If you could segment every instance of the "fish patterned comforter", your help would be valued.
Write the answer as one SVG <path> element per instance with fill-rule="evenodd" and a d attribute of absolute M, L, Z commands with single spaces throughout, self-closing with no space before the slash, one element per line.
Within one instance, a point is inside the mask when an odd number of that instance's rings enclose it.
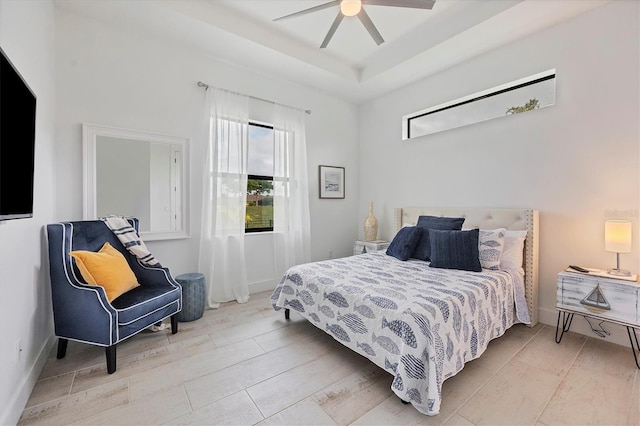
<path fill-rule="evenodd" d="M 442 383 L 462 369 L 465 363 L 479 357 L 485 350 L 490 340 L 500 336 L 518 320 L 515 298 L 520 298 L 523 292 L 514 290 L 514 274 L 503 271 L 472 272 L 431 268 L 423 261 L 401 261 L 380 252 L 293 266 L 286 272 L 270 297 L 275 310 L 286 308 L 297 312 L 344 345 L 367 358 L 394 376 L 391 388 L 396 395 L 426 415 L 437 415 L 440 409 Z"/>

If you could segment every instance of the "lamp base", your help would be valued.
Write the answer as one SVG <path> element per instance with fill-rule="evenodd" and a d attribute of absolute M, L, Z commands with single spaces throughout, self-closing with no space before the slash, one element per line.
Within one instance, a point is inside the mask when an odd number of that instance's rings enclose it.
<path fill-rule="evenodd" d="M 617 269 L 608 269 L 607 272 L 610 275 L 619 276 L 623 276 L 627 277 L 632 275 L 631 274 L 630 271 Z"/>

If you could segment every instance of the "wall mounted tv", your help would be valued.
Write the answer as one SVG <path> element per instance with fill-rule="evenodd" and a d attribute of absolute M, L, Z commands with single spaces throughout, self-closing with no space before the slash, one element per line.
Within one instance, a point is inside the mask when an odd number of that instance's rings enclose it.
<path fill-rule="evenodd" d="M 0 47 L 0 220 L 27 218 L 33 217 L 34 169 L 35 141 L 36 109 L 36 96 Z"/>

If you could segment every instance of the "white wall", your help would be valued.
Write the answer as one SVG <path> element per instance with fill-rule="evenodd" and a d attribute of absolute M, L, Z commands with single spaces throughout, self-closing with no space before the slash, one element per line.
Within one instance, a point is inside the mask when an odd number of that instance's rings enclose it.
<path fill-rule="evenodd" d="M 640 189 L 638 23 L 638 2 L 618 1 L 543 32 L 497 50 L 357 108 L 325 94 L 220 61 L 190 47 L 127 28 L 117 28 L 61 10 L 55 10 L 49 1 L 1 0 L 0 5 L 0 44 L 9 54 L 38 96 L 35 210 L 34 219 L 0 223 L 0 319 L 4 325 L 0 339 L 0 424 L 16 423 L 51 342 L 52 322 L 43 225 L 54 221 L 82 219 L 81 123 L 88 122 L 190 137 L 191 239 L 148 243 L 152 251 L 175 275 L 196 270 L 199 227 L 203 144 L 201 124 L 204 94 L 194 83 L 200 79 L 213 85 L 314 110 L 307 119 L 313 260 L 350 255 L 354 238 L 361 235 L 369 200 L 380 222 L 380 237 L 391 237 L 392 208 L 401 205 L 518 206 L 541 210 L 541 318 L 548 323 L 555 319 L 555 273 L 570 263 L 604 268 L 613 265 L 614 255 L 602 251 L 603 222 L 608 216 L 629 217 L 634 221 L 634 240 L 640 243 L 638 210 Z M 408 142 L 400 141 L 400 117 L 404 114 L 553 67 L 558 71 L 558 103 L 551 108 L 485 122 Z M 274 279 L 272 263 L 264 256 L 272 248 L 267 235 L 248 236 L 249 280 L 259 288 Z M 346 167 L 346 200 L 318 200 L 318 164 Z M 640 249 L 636 246 L 632 254 L 622 256 L 622 267 L 639 271 Z M 20 338 L 24 350 L 18 361 L 15 345 Z"/>
<path fill-rule="evenodd" d="M 635 271 L 640 271 L 640 189 L 639 30 L 640 2 L 616 1 L 574 19 L 468 61 L 434 76 L 363 105 L 359 110 L 360 194 L 358 201 L 359 216 L 364 222 L 368 201 L 373 201 L 382 237 L 392 238 L 393 207 L 414 205 L 521 207 L 538 209 L 540 213 L 540 320 L 555 325 L 556 274 L 570 264 L 600 268 L 615 267 L 615 254 L 603 252 L 604 219 L 613 217 L 633 219 L 634 252 L 621 255 L 621 267 Z M 401 116 L 551 68 L 557 69 L 557 94 L 555 106 L 523 114 L 496 119 L 408 141 L 401 141 Z M 628 345 L 625 330 L 616 329 L 615 341 Z M 580 318 L 571 330 L 588 331 Z"/>
<path fill-rule="evenodd" d="M 23 1 L 1 0 L 0 5 L 0 45 L 37 96 L 34 201 L 34 218 L 0 222 L 0 340 L 0 424 L 16 424 L 50 349 L 50 337 L 53 329 L 46 246 L 43 230 L 44 225 L 53 221 L 56 201 L 55 196 L 54 143 L 53 137 L 54 125 L 54 5 L 48 1 Z M 17 341 L 21 342 L 22 352 L 18 358 Z"/>
<path fill-rule="evenodd" d="M 334 257 L 350 255 L 358 231 L 353 219 L 356 208 L 357 180 L 357 108 L 351 104 L 311 89 L 226 63 L 192 47 L 168 40 L 157 34 L 141 33 L 139 29 L 119 28 L 64 10 L 56 9 L 56 68 L 57 110 L 56 129 L 59 200 L 57 214 L 60 220 L 82 220 L 82 141 L 81 124 L 86 122 L 173 135 L 190 138 L 190 149 L 191 239 L 151 242 L 147 244 L 156 257 L 176 275 L 197 270 L 201 206 L 200 198 L 204 152 L 204 132 L 202 124 L 205 94 L 195 83 L 200 80 L 212 85 L 311 110 L 312 114 L 307 117 L 307 133 L 311 217 L 312 259 L 327 259 L 331 250 Z M 272 246 L 268 236 L 247 236 L 246 253 L 251 291 L 274 288 L 276 279 L 271 256 Z M 345 166 L 347 171 L 347 198 L 343 200 L 318 200 L 318 164 Z"/>

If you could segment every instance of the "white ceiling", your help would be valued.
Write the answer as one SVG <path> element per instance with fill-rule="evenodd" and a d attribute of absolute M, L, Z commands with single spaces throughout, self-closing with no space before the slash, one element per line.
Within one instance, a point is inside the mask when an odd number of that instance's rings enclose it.
<path fill-rule="evenodd" d="M 320 89 L 357 103 L 371 99 L 445 69 L 455 64 L 514 40 L 545 28 L 607 3 L 612 0 L 437 0 L 431 10 L 368 5 L 363 6 L 386 41 L 378 47 L 357 17 L 345 17 L 325 50 L 319 47 L 340 9 L 336 6 L 302 16 L 274 22 L 276 18 L 328 2 L 324 0 L 141 0 L 115 1 L 93 0 L 56 0 L 56 6 L 122 26 L 136 28 L 192 44 L 222 59 Z"/>

